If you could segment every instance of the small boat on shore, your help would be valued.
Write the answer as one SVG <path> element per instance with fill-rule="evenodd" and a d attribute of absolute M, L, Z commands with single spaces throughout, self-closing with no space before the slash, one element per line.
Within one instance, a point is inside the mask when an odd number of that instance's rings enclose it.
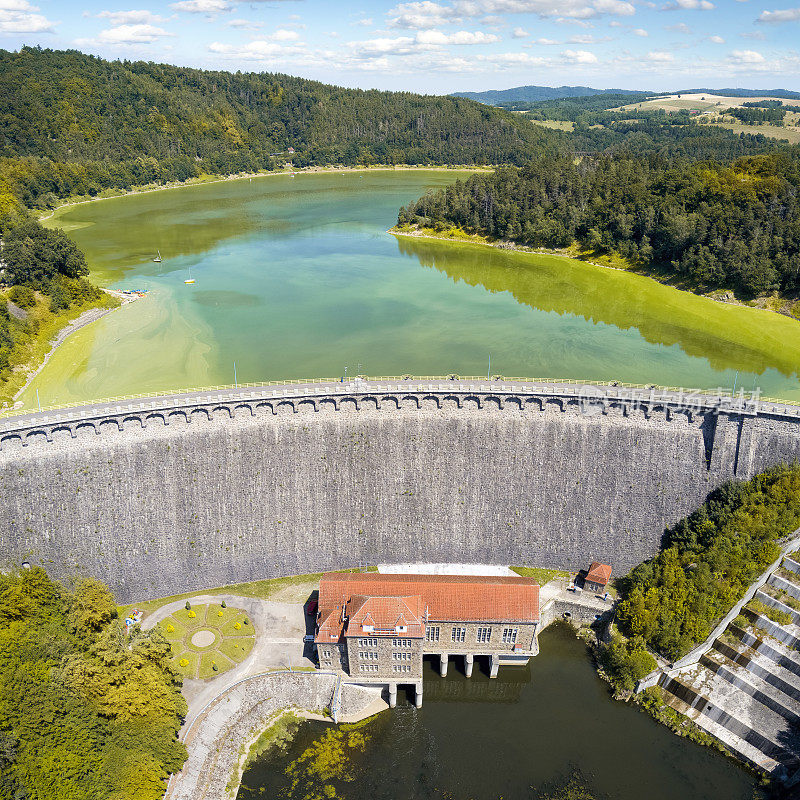
<path fill-rule="evenodd" d="M 162 262 L 162 258 L 160 254 L 160 250 L 157 251 L 157 255 L 153 260 L 153 262 L 157 263 L 161 263 Z"/>

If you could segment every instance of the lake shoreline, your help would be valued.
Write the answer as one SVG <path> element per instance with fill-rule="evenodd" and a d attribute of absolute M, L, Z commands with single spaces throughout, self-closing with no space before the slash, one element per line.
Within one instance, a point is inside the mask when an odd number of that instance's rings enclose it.
<path fill-rule="evenodd" d="M 235 173 L 227 175 L 209 175 L 208 179 L 196 178 L 156 186 L 149 184 L 127 190 L 121 190 L 116 194 L 71 200 L 67 197 L 64 202 L 56 206 L 45 215 L 38 218 L 40 222 L 51 220 L 63 209 L 96 202 L 149 193 L 249 179 L 312 174 L 340 174 L 362 172 L 414 172 L 418 171 L 437 172 L 492 172 L 496 166 L 482 167 L 466 165 L 446 165 L 428 166 L 406 165 L 375 165 L 351 167 L 311 166 L 293 170 L 267 171 L 248 173 Z"/>
<path fill-rule="evenodd" d="M 498 250 L 536 255 L 550 255 L 598 267 L 636 275 L 652 280 L 664 286 L 699 297 L 728 305 L 770 312 L 799 321 L 785 306 L 796 303 L 796 298 L 782 296 L 757 298 L 752 304 L 738 300 L 731 291 L 703 292 L 677 285 L 657 272 L 639 268 L 631 269 L 585 258 L 564 249 L 533 248 L 506 239 L 490 240 L 485 237 L 459 232 L 458 236 L 437 235 L 436 231 L 415 227 L 405 227 L 395 226 L 386 231 L 393 236 L 423 239 L 490 247 Z M 781 304 L 780 308 L 769 305 L 773 298 Z"/>
<path fill-rule="evenodd" d="M 97 321 L 127 304 L 141 298 L 115 290 L 98 287 L 102 292 L 119 300 L 119 304 L 112 306 L 104 306 L 96 305 L 87 309 L 57 330 L 50 342 L 50 347 L 39 364 L 33 371 L 28 373 L 24 383 L 12 397 L 11 408 L 17 408 L 20 402 L 18 398 L 24 393 L 33 381 L 41 372 L 61 345 L 75 332 Z"/>

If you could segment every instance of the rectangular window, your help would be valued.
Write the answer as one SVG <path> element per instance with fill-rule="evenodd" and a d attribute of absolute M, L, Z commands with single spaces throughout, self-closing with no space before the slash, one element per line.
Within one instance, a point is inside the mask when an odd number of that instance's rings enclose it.
<path fill-rule="evenodd" d="M 429 642 L 438 642 L 440 637 L 440 630 L 439 626 L 428 626 L 426 629 L 426 640 Z"/>
<path fill-rule="evenodd" d="M 517 637 L 517 628 L 504 628 L 503 631 L 502 642 L 505 644 L 515 644 Z"/>
<path fill-rule="evenodd" d="M 476 637 L 477 642 L 482 643 L 489 643 L 491 636 L 491 627 L 478 627 Z"/>
<path fill-rule="evenodd" d="M 463 627 L 452 627 L 451 637 L 453 642 L 465 642 L 465 637 L 466 629 Z"/>

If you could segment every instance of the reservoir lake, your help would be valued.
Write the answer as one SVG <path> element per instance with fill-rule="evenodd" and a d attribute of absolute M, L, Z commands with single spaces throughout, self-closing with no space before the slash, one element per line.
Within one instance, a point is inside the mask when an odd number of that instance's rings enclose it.
<path fill-rule="evenodd" d="M 115 198 L 60 209 L 46 224 L 64 228 L 85 251 L 93 279 L 107 287 L 149 290 L 149 294 L 70 336 L 20 398 L 26 407 L 35 407 L 37 388 L 43 406 L 153 391 L 288 378 L 336 377 L 343 374 L 394 375 L 494 374 L 550 378 L 582 378 L 689 387 L 759 387 L 765 396 L 800 400 L 800 322 L 770 312 L 726 305 L 667 287 L 645 277 L 550 255 L 514 253 L 481 246 L 388 235 L 401 205 L 467 174 L 454 171 L 387 170 L 269 176 L 206 184 Z M 158 250 L 164 261 L 152 262 Z"/>

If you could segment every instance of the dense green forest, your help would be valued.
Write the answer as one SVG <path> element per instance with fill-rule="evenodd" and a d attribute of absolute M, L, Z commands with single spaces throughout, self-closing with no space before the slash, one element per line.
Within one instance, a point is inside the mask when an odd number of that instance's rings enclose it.
<path fill-rule="evenodd" d="M 420 164 L 468 164 L 523 163 L 532 156 L 556 151 L 563 139 L 510 114 L 463 99 L 393 92 L 346 89 L 280 74 L 212 72 L 145 62 L 112 62 L 77 52 L 24 48 L 17 52 L 0 51 L 0 171 L 9 193 L 27 207 L 48 207 L 59 197 L 75 194 L 95 194 L 107 187 L 127 188 L 156 181 L 181 180 L 204 173 L 223 174 L 271 168 L 286 161 L 289 146 L 296 151 L 292 158 L 294 165 L 397 163 Z"/>
<path fill-rule="evenodd" d="M 34 568 L 0 575 L 0 797 L 22 800 L 147 800 L 163 797 L 167 775 L 182 768 L 187 751 L 176 735 L 186 710 L 179 679 L 170 667 L 170 645 L 157 631 L 143 632 L 136 626 L 130 636 L 117 618 L 115 600 L 103 583 L 85 578 L 68 589 L 52 581 L 42 569 Z"/>
<path fill-rule="evenodd" d="M 747 588 L 779 555 L 779 541 L 800 527 L 800 466 L 777 466 L 745 482 L 728 483 L 712 493 L 702 507 L 666 532 L 665 548 L 656 557 L 639 565 L 621 582 L 623 599 L 617 610 L 617 623 L 624 634 L 639 639 L 671 660 L 677 659 L 708 636 L 716 623 L 735 605 Z"/>
<path fill-rule="evenodd" d="M 781 153 L 740 158 L 730 164 L 657 154 L 639 155 L 626 152 L 585 158 L 578 163 L 571 159 L 534 160 L 526 168 L 502 168 L 491 174 L 478 174 L 424 197 L 399 211 L 398 224 L 443 229 L 453 227 L 490 237 L 508 239 L 534 247 L 565 248 L 576 242 L 592 252 L 614 252 L 643 267 L 669 270 L 683 277 L 690 284 L 706 288 L 729 287 L 750 296 L 775 289 L 794 293 L 800 286 L 800 153 L 789 149 Z"/>

